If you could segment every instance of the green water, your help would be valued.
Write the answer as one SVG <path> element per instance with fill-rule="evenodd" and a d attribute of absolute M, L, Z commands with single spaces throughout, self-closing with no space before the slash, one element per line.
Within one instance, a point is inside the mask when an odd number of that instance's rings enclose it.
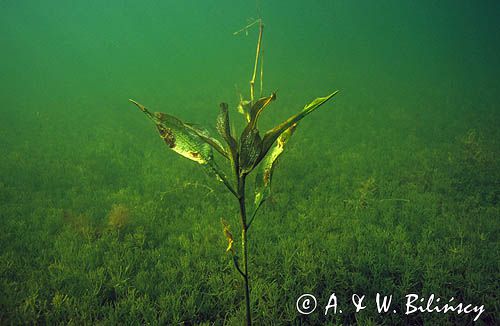
<path fill-rule="evenodd" d="M 168 150 L 152 124 L 128 99 L 133 98 L 152 110 L 166 112 L 186 121 L 214 125 L 220 101 L 228 102 L 235 127 L 243 126 L 243 117 L 235 110 L 241 92 L 247 98 L 258 32 L 255 27 L 235 37 L 233 33 L 261 14 L 264 20 L 264 95 L 277 90 L 277 101 L 264 111 L 258 125 L 263 132 L 295 113 L 312 100 L 340 89 L 340 94 L 301 122 L 274 172 L 272 197 L 264 204 L 249 234 L 249 261 L 252 316 L 256 324 L 469 324 L 477 314 L 405 313 L 406 294 L 415 293 L 485 307 L 478 323 L 493 325 L 499 322 L 499 207 L 500 43 L 499 4 L 495 1 L 258 1 L 123 1 L 37 2 L 0 1 L 0 84 L 2 104 L 0 130 L 0 324 L 238 324 L 245 322 L 243 284 L 231 261 L 219 218 L 226 218 L 239 242 L 237 202 L 222 185 L 205 174 L 199 165 Z M 301 316 L 295 308 L 298 296 L 312 292 L 319 302 L 317 311 Z M 375 294 L 393 295 L 395 313 L 377 313 Z M 366 295 L 367 308 L 357 313 L 349 298 L 354 293 Z M 323 313 L 331 293 L 336 293 L 342 313 Z"/>

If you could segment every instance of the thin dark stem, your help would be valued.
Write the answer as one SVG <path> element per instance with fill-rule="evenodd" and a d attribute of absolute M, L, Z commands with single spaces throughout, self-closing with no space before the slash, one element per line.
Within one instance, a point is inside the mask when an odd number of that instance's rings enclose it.
<path fill-rule="evenodd" d="M 221 179 L 224 184 L 231 193 L 237 198 L 239 197 L 238 193 L 234 190 L 230 183 L 223 177 L 221 177 Z"/>
<path fill-rule="evenodd" d="M 256 207 L 247 225 L 247 230 L 249 229 L 257 213 L 262 205 L 262 201 L 257 208 Z"/>
<path fill-rule="evenodd" d="M 237 260 L 237 258 L 234 254 L 233 258 L 233 262 L 235 267 L 242 277 L 245 277 L 245 274 L 244 273 L 239 266 L 239 264 Z"/>
<path fill-rule="evenodd" d="M 245 183 L 246 175 L 240 175 L 238 178 L 238 183 L 239 203 L 241 220 L 242 228 L 242 245 L 243 267 L 243 276 L 245 287 L 246 318 L 246 322 L 247 326 L 251 325 L 250 295 L 249 285 L 248 268 L 248 257 L 247 234 L 247 222 L 245 198 Z"/>

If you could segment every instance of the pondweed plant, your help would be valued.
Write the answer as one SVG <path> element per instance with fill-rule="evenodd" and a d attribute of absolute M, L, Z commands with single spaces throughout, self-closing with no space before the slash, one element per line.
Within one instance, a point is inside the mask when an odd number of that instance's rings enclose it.
<path fill-rule="evenodd" d="M 241 226 L 241 261 L 235 249 L 235 242 L 228 223 L 222 219 L 223 230 L 228 242 L 227 252 L 231 254 L 235 268 L 244 281 L 246 310 L 246 324 L 251 325 L 250 295 L 248 261 L 248 232 L 259 209 L 270 195 L 272 176 L 277 160 L 284 150 L 286 144 L 294 132 L 300 120 L 317 109 L 338 93 L 336 91 L 327 96 L 318 98 L 309 103 L 298 113 L 292 116 L 285 121 L 261 135 L 258 126 L 258 120 L 260 115 L 267 106 L 277 98 L 274 92 L 266 97 L 262 97 L 263 80 L 262 47 L 263 25 L 262 20 L 258 19 L 234 34 L 246 31 L 251 27 L 258 24 L 259 30 L 254 67 L 250 84 L 250 99 L 246 100 L 241 97 L 237 109 L 244 117 L 246 121 L 246 126 L 238 137 L 236 132 L 230 123 L 228 103 L 220 103 L 220 110 L 216 122 L 216 129 L 226 144 L 224 144 L 209 134 L 208 130 L 198 125 L 184 122 L 177 118 L 168 114 L 158 112 L 152 113 L 144 106 L 134 100 L 130 100 L 154 122 L 161 137 L 169 148 L 181 155 L 200 164 L 209 175 L 213 176 L 225 185 L 238 201 Z M 253 211 L 248 216 L 247 209 L 246 181 L 249 174 L 256 169 L 254 188 Z M 227 176 L 221 168 L 216 164 L 213 153 L 215 149 L 230 165 L 232 176 Z M 255 99 L 255 84 L 257 72 L 260 67 L 260 98 Z"/>

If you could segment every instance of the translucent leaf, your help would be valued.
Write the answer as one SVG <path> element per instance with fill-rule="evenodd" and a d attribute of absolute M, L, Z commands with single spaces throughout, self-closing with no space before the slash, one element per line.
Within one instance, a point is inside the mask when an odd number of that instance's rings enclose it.
<path fill-rule="evenodd" d="M 211 148 L 201 137 L 190 128 L 185 125 L 182 121 L 170 115 L 163 113 L 157 112 L 154 114 L 156 126 L 161 137 L 172 150 L 185 157 L 201 164 L 206 164 L 211 161 L 213 156 Z"/>
<path fill-rule="evenodd" d="M 255 186 L 255 197 L 254 201 L 255 205 L 255 209 L 258 209 L 261 204 L 267 199 L 270 194 L 271 189 L 271 185 L 272 175 L 278 158 L 282 153 L 286 144 L 295 130 L 297 124 L 293 124 L 281 134 L 278 138 L 276 143 L 261 163 L 259 167 L 256 175 Z"/>
<path fill-rule="evenodd" d="M 225 150 L 223 145 L 217 139 L 212 137 L 207 129 L 197 124 L 188 123 L 184 123 L 185 126 L 193 131 L 207 143 L 215 149 L 226 158 L 230 158 L 229 157 Z"/>
<path fill-rule="evenodd" d="M 211 144 L 212 140 L 206 141 L 211 138 L 204 129 L 192 124 L 187 124 L 173 116 L 163 113 L 157 112 L 153 114 L 142 105 L 136 101 L 130 100 L 154 122 L 159 132 L 160 136 L 171 149 L 181 155 L 202 165 L 208 174 L 215 176 L 220 181 L 222 181 L 234 194 L 234 190 L 230 184 L 222 171 L 216 164 L 213 158 L 213 154 Z"/>
<path fill-rule="evenodd" d="M 266 132 L 263 138 L 262 143 L 262 151 L 257 162 L 257 163 L 261 161 L 270 149 L 272 145 L 279 136 L 286 130 L 295 124 L 296 124 L 307 115 L 315 110 L 334 96 L 339 92 L 337 90 L 331 94 L 325 97 L 317 98 L 313 101 L 305 106 L 300 112 L 292 116 L 282 123 L 274 128 Z"/>
<path fill-rule="evenodd" d="M 156 125 L 161 137 L 171 149 L 183 156 L 199 163 L 204 164 L 213 157 L 210 146 L 217 150 L 226 157 L 228 156 L 220 142 L 211 136 L 207 129 L 199 125 L 183 122 L 179 119 L 166 113 L 156 112 L 153 114 L 142 105 L 134 100 L 129 100 L 133 103 L 151 119 Z"/>

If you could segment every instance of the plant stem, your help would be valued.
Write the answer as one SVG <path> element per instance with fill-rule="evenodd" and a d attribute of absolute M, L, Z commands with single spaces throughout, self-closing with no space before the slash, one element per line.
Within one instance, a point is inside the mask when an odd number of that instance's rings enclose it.
<path fill-rule="evenodd" d="M 245 183 L 246 175 L 241 175 L 238 179 L 238 183 L 239 203 L 241 220 L 242 228 L 242 244 L 243 266 L 243 273 L 242 275 L 244 280 L 245 288 L 246 317 L 246 322 L 247 326 L 251 325 L 250 294 L 249 286 L 248 267 L 248 258 L 247 235 L 247 223 L 246 218 L 245 189 Z"/>
<path fill-rule="evenodd" d="M 252 78 L 250 81 L 250 93 L 251 101 L 253 104 L 254 100 L 254 86 L 256 77 L 258 62 L 259 64 L 259 58 L 261 50 L 262 36 L 264 27 L 261 19 L 259 19 L 259 34 L 256 51 L 256 54 Z M 261 69 L 261 71 L 261 76 L 263 73 Z"/>

